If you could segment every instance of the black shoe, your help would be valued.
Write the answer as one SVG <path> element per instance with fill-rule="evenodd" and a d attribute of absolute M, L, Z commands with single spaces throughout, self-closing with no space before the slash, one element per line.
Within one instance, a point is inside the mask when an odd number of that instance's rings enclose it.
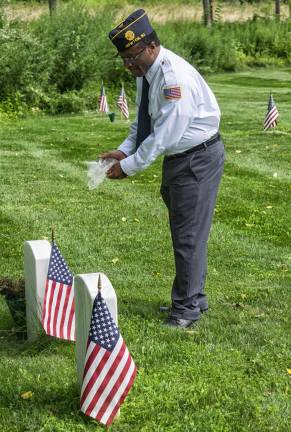
<path fill-rule="evenodd" d="M 166 323 L 167 326 L 173 328 L 188 328 L 195 324 L 199 320 L 191 320 L 182 318 L 170 317 Z"/>

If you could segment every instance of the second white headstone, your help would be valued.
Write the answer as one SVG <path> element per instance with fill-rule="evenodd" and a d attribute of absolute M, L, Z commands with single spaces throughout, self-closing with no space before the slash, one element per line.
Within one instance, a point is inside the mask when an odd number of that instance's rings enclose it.
<path fill-rule="evenodd" d="M 106 275 L 102 273 L 89 273 L 91 274 L 81 274 L 76 276 L 74 280 L 75 310 L 76 338 L 76 357 L 78 382 L 81 388 L 82 382 L 85 358 L 91 319 L 93 304 L 98 292 L 98 284 L 99 274 L 101 277 L 101 293 L 103 298 L 106 302 L 108 308 L 117 326 L 118 325 L 117 318 L 117 300 L 115 292 L 110 281 Z"/>

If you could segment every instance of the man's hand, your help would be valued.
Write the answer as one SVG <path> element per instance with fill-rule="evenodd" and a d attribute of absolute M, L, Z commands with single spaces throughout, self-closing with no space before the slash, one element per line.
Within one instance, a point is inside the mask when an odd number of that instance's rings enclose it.
<path fill-rule="evenodd" d="M 105 160 L 106 159 L 115 159 L 119 161 L 127 157 L 122 151 L 118 150 L 113 150 L 108 152 L 107 152 L 100 155 L 101 159 Z"/>
<path fill-rule="evenodd" d="M 127 176 L 122 170 L 119 162 L 116 162 L 107 172 L 107 177 L 111 179 L 121 179 L 126 177 Z"/>

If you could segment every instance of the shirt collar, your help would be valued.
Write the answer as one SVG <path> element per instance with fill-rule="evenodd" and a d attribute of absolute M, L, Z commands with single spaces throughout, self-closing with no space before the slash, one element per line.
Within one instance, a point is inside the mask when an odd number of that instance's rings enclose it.
<path fill-rule="evenodd" d="M 145 77 L 150 85 L 160 65 L 161 61 L 163 58 L 165 53 L 165 49 L 161 46 L 160 47 L 160 51 L 157 57 L 154 62 L 151 66 L 147 73 L 146 72 Z"/>

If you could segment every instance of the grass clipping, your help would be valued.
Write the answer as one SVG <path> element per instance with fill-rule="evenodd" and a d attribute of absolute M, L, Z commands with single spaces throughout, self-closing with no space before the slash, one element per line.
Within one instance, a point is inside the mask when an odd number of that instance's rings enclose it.
<path fill-rule="evenodd" d="M 96 188 L 103 182 L 106 177 L 106 172 L 118 161 L 115 159 L 108 159 L 104 160 L 100 159 L 99 160 L 91 162 L 87 162 L 87 176 L 88 182 L 87 184 L 90 190 L 92 190 Z"/>

